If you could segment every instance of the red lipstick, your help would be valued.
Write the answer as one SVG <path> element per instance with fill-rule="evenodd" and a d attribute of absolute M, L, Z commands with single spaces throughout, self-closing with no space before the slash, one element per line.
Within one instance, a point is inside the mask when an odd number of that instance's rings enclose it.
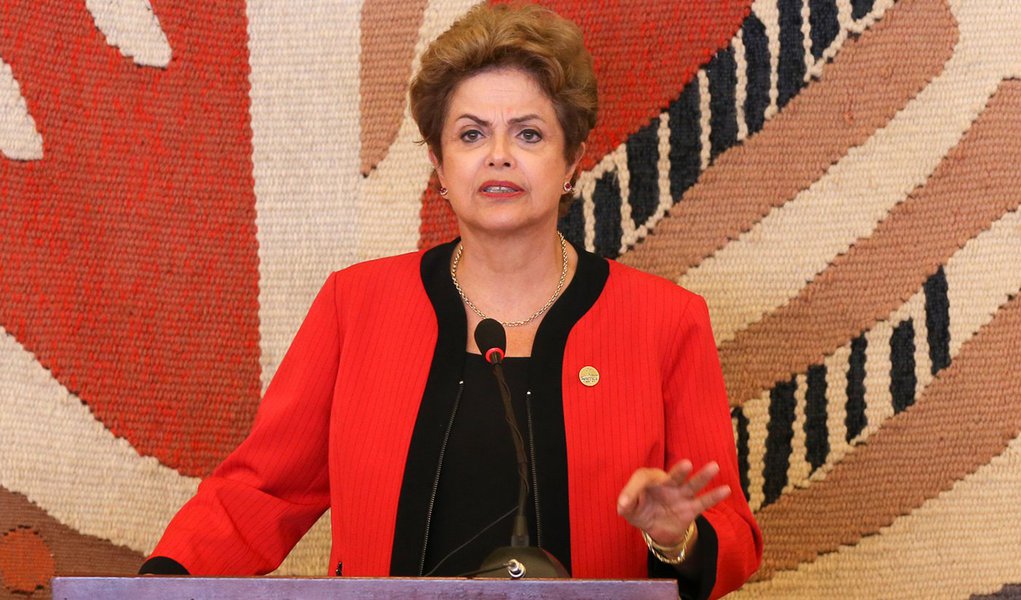
<path fill-rule="evenodd" d="M 520 194 L 525 190 L 520 186 L 510 181 L 496 180 L 490 180 L 483 183 L 479 188 L 479 192 L 483 195 L 491 197 L 505 198 L 515 196 Z"/>

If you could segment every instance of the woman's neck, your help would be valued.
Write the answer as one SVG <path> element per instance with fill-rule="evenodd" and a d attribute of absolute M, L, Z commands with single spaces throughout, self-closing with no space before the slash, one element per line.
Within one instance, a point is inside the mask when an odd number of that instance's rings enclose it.
<path fill-rule="evenodd" d="M 485 315 L 503 322 L 526 320 L 549 301 L 557 288 L 563 269 L 563 252 L 559 237 L 555 231 L 548 231 L 540 236 L 517 236 L 510 238 L 472 236 L 467 232 L 462 239 L 463 249 L 457 268 L 457 280 L 464 294 Z M 520 327 L 507 327 L 509 356 L 529 356 L 531 351 L 531 342 L 543 315 Z M 574 272 L 577 258 L 572 247 L 567 244 L 568 268 L 561 291 L 567 287 Z M 466 306 L 469 331 L 468 350 L 476 351 L 471 333 L 481 318 Z"/>
<path fill-rule="evenodd" d="M 459 273 L 464 272 L 466 279 L 475 279 L 477 284 L 488 286 L 494 283 L 500 287 L 511 287 L 525 289 L 532 285 L 540 284 L 546 279 L 560 276 L 562 264 L 560 239 L 556 230 L 530 235 L 502 236 L 474 235 L 468 232 L 463 233 L 461 242 L 463 250 Z"/>

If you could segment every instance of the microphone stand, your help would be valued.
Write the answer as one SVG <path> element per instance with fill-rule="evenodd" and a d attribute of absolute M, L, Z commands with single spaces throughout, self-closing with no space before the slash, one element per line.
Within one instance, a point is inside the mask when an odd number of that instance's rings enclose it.
<path fill-rule="evenodd" d="M 525 577 L 534 578 L 570 578 L 569 574 L 563 565 L 552 555 L 544 549 L 530 545 L 526 513 L 528 490 L 528 463 L 523 440 L 513 407 L 509 387 L 504 376 L 502 365 L 503 351 L 494 347 L 485 352 L 486 359 L 491 364 L 498 386 L 505 413 L 505 417 L 510 429 L 516 452 L 519 477 L 518 505 L 510 545 L 495 549 L 483 562 L 478 572 L 490 574 L 479 577 L 520 579 Z"/>

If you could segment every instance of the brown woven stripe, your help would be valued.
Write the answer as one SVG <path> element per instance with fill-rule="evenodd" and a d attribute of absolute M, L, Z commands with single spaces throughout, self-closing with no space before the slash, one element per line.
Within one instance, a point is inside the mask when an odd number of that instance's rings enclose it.
<path fill-rule="evenodd" d="M 971 596 L 971 600 L 1021 600 L 1021 584 L 1009 584 L 992 594 L 975 595 Z"/>
<path fill-rule="evenodd" d="M 823 80 L 805 89 L 757 134 L 720 156 L 657 227 L 656 231 L 619 260 L 636 267 L 675 280 L 763 218 L 773 208 L 784 204 L 818 179 L 852 147 L 862 144 L 887 122 L 939 72 L 951 55 L 958 38 L 957 23 L 943 0 L 905 0 L 888 11 L 884 19 L 854 42 L 849 43 L 826 69 Z"/>
<path fill-rule="evenodd" d="M 2 573 L 4 584 L 31 582 L 49 566 L 37 559 L 41 551 L 51 554 L 56 573 L 62 576 L 109 575 L 130 575 L 136 573 L 144 558 L 141 554 L 98 538 L 82 534 L 58 522 L 23 496 L 0 486 L 0 545 L 10 545 L 7 549 L 16 552 L 15 563 L 21 568 Z M 30 597 L 37 600 L 51 597 L 47 581 L 47 588 L 35 591 Z M 0 591 L 10 593 L 13 598 L 25 598 L 29 590 L 18 590 L 9 588 Z"/>
<path fill-rule="evenodd" d="M 407 87 L 411 74 L 412 63 L 427 0 L 407 0 L 397 3 L 386 0 L 365 0 L 362 6 L 361 35 L 360 105 L 362 140 L 360 157 L 362 174 L 367 175 L 386 155 L 398 133 L 403 119 Z"/>
<path fill-rule="evenodd" d="M 793 490 L 756 515 L 767 542 L 763 564 L 755 579 L 768 579 L 778 570 L 791 569 L 843 544 L 853 544 L 920 506 L 927 499 L 932 498 L 1004 451 L 1008 443 L 1021 432 L 1021 413 L 1017 409 L 1017 400 L 1021 395 L 1021 296 L 1014 296 L 974 338 L 963 346 L 955 361 L 928 386 L 914 406 L 891 418 L 863 445 L 857 447 L 821 481 L 807 488 Z"/>
<path fill-rule="evenodd" d="M 1017 190 L 1016 164 L 1021 163 L 1021 145 L 1016 142 L 1021 133 L 1021 82 L 1012 79 L 1001 84 L 984 111 L 955 148 L 948 153 L 926 184 L 894 208 L 869 239 L 862 240 L 838 258 L 794 299 L 719 346 L 731 403 L 740 404 L 777 382 L 816 363 L 904 303 L 929 277 L 972 237 L 987 229 L 995 220 L 1021 203 Z M 974 193 L 979 181 L 983 192 Z"/>

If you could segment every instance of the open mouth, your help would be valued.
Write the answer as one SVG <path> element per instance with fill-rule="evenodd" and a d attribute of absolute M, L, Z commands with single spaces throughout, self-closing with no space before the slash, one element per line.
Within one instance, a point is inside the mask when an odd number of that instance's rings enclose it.
<path fill-rule="evenodd" d="M 487 181 L 480 187 L 480 191 L 485 194 L 498 195 L 507 195 L 516 194 L 522 192 L 523 190 L 520 186 L 508 181 Z"/>

